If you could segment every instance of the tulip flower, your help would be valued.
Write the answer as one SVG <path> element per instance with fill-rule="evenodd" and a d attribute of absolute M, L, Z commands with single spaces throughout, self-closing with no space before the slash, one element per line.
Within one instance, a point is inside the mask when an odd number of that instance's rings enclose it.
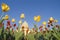
<path fill-rule="evenodd" d="M 25 16 L 23 12 L 20 16 L 21 19 L 25 18 Z"/>
<path fill-rule="evenodd" d="M 46 25 L 46 24 L 45 20 L 42 24 L 45 25 Z"/>
<path fill-rule="evenodd" d="M 10 19 L 9 18 L 8 14 L 7 16 L 6 14 L 4 18 L 2 19 L 6 20 Z"/>
<path fill-rule="evenodd" d="M 34 15 L 34 21 L 38 20 L 37 19 L 36 15 L 35 17 Z"/>
<path fill-rule="evenodd" d="M 57 20 L 53 21 L 56 23 L 59 21 Z"/>
<path fill-rule="evenodd" d="M 12 25 L 15 27 L 16 25 L 17 24 Z"/>
<path fill-rule="evenodd" d="M 38 22 L 42 19 L 41 18 L 40 16 L 34 16 L 34 21 Z"/>
<path fill-rule="evenodd" d="M 53 22 L 54 20 L 54 18 L 52 17 L 50 17 L 49 21 Z"/>
<path fill-rule="evenodd" d="M 5 12 L 9 11 L 10 9 L 10 8 L 7 4 L 3 3 L 2 2 L 1 8 L 2 6 L 2 11 Z"/>
<path fill-rule="evenodd" d="M 12 20 L 13 24 L 15 21 L 14 17 Z"/>
<path fill-rule="evenodd" d="M 20 19 L 19 24 L 22 24 L 22 20 L 21 21 Z"/>
<path fill-rule="evenodd" d="M 10 20 L 8 20 L 7 23 L 8 26 L 10 26 Z"/>

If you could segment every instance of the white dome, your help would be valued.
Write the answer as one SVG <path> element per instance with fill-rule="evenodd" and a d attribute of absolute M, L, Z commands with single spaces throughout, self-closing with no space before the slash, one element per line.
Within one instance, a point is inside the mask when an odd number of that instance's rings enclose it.
<path fill-rule="evenodd" d="M 25 21 L 23 22 L 21 27 L 25 26 L 24 27 L 24 28 L 28 28 L 28 23 Z"/>

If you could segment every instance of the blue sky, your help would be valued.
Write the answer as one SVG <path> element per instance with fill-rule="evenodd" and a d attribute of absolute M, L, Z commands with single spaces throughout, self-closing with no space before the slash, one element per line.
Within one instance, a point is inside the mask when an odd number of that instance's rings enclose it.
<path fill-rule="evenodd" d="M 34 16 L 39 15 L 41 16 L 41 20 L 38 24 L 39 27 L 41 25 L 43 21 L 49 21 L 47 20 L 51 17 L 53 17 L 59 21 L 58 24 L 60 23 L 59 19 L 60 21 L 60 0 L 0 0 L 0 16 L 2 14 L 1 5 L 3 3 L 5 3 L 9 5 L 10 6 L 10 10 L 7 12 L 4 13 L 7 14 L 10 16 L 10 20 L 13 18 L 17 19 L 16 20 L 17 26 L 18 24 L 19 19 L 20 21 L 20 15 L 23 11 L 25 15 L 25 19 L 24 20 L 28 22 L 30 28 L 34 27 L 33 26 L 33 23 L 35 23 L 33 19 Z"/>

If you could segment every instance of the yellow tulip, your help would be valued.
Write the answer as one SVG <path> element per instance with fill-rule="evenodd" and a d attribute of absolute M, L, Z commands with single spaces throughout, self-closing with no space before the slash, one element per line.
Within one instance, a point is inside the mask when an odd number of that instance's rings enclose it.
<path fill-rule="evenodd" d="M 59 20 L 55 20 L 56 24 L 58 21 Z"/>
<path fill-rule="evenodd" d="M 42 24 L 45 25 L 46 25 L 46 24 L 45 20 Z"/>
<path fill-rule="evenodd" d="M 39 16 L 37 16 L 37 22 L 39 22 L 41 17 Z"/>
<path fill-rule="evenodd" d="M 5 12 L 9 11 L 10 9 L 8 5 L 4 3 L 2 3 L 1 8 L 2 6 L 2 11 Z"/>
<path fill-rule="evenodd" d="M 21 19 L 25 18 L 25 16 L 23 12 L 20 16 L 20 18 L 23 18 Z"/>
<path fill-rule="evenodd" d="M 15 21 L 14 17 L 12 20 L 13 24 Z"/>
<path fill-rule="evenodd" d="M 19 24 L 22 24 L 22 20 L 21 21 L 20 19 Z"/>
<path fill-rule="evenodd" d="M 51 16 L 49 20 L 52 21 L 55 19 L 52 17 Z"/>
<path fill-rule="evenodd" d="M 38 20 L 37 19 L 36 15 L 35 17 L 34 15 L 34 21 Z"/>
<path fill-rule="evenodd" d="M 42 19 L 41 18 L 40 16 L 34 16 L 34 21 L 38 22 Z"/>
<path fill-rule="evenodd" d="M 7 20 L 9 19 L 9 16 L 7 15 L 5 15 L 4 19 Z"/>

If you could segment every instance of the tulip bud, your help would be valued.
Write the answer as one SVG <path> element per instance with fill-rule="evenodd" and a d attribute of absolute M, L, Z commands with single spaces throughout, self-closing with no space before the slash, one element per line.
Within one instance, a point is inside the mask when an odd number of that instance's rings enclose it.
<path fill-rule="evenodd" d="M 7 23 L 8 26 L 10 26 L 10 20 L 8 20 Z"/>
<path fill-rule="evenodd" d="M 16 25 L 17 24 L 12 25 L 15 27 Z"/>
<path fill-rule="evenodd" d="M 13 24 L 15 21 L 15 19 L 12 19 Z"/>
<path fill-rule="evenodd" d="M 25 18 L 25 16 L 23 12 L 20 16 L 20 18 Z"/>
<path fill-rule="evenodd" d="M 46 24 L 45 20 L 42 24 L 45 25 L 46 25 Z"/>
<path fill-rule="evenodd" d="M 55 20 L 54 19 L 53 17 L 49 17 L 51 18 L 49 19 L 51 22 Z"/>
<path fill-rule="evenodd" d="M 59 21 L 57 20 L 53 21 L 56 23 Z"/>
<path fill-rule="evenodd" d="M 8 15 L 4 15 L 6 16 L 2 18 L 5 20 L 8 20 L 9 18 L 9 16 Z"/>

